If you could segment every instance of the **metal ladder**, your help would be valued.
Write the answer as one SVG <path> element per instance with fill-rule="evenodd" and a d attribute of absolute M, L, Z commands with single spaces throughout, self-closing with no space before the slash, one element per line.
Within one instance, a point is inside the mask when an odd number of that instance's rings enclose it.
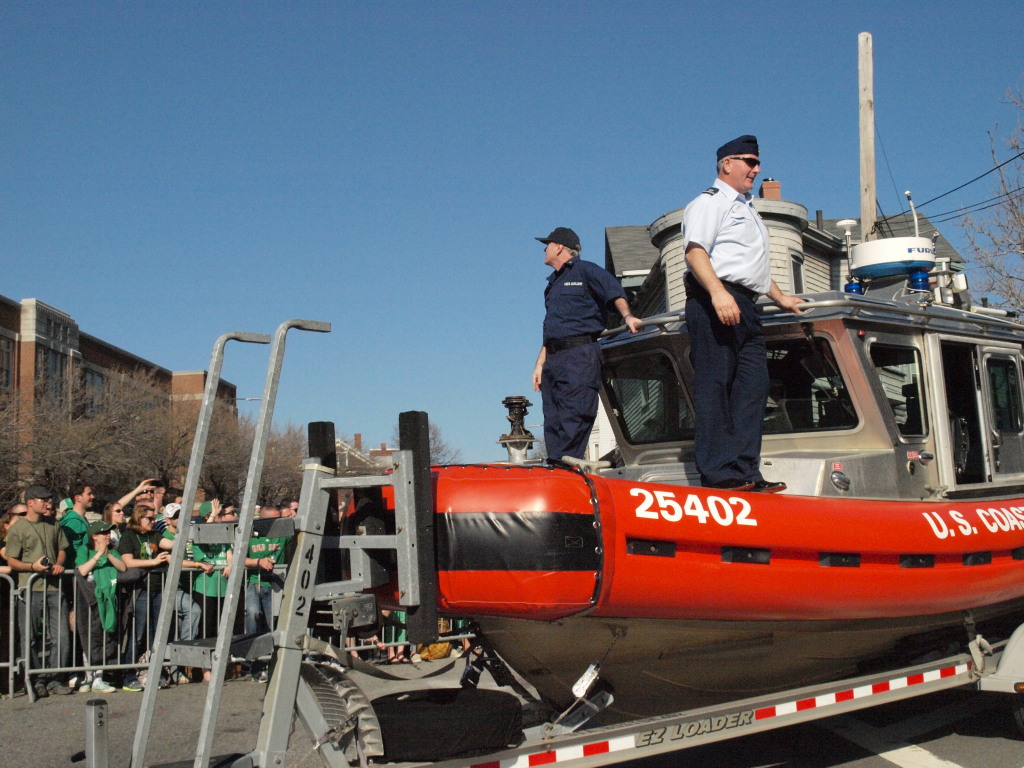
<path fill-rule="evenodd" d="M 232 763 L 232 768 L 278 768 L 284 765 L 294 714 L 314 736 L 324 763 L 332 768 L 347 768 L 350 762 L 340 741 L 333 737 L 345 716 L 353 717 L 352 707 L 340 698 L 335 688 L 318 679 L 317 668 L 303 662 L 307 651 L 314 650 L 308 634 L 314 600 L 331 602 L 336 626 L 344 634 L 348 627 L 369 625 L 377 621 L 374 597 L 363 590 L 388 584 L 391 576 L 375 560 L 374 553 L 389 551 L 396 553 L 398 604 L 407 611 L 407 626 L 410 642 L 432 642 L 437 636 L 437 580 L 435 559 L 427 413 L 405 412 L 399 418 L 400 450 L 393 455 L 393 473 L 386 475 L 337 477 L 335 469 L 314 458 L 305 463 L 299 511 L 294 519 L 297 531 L 295 552 L 286 577 L 282 606 L 274 636 L 275 653 L 255 750 Z M 379 488 L 393 486 L 395 501 L 394 534 L 359 532 L 337 537 L 324 536 L 331 490 Z M 338 548 L 349 553 L 350 578 L 342 581 L 316 583 L 322 552 L 326 548 Z M 333 427 L 329 438 L 333 447 Z"/>
<path fill-rule="evenodd" d="M 206 768 L 209 763 L 221 693 L 232 641 L 232 626 L 244 585 L 245 574 L 244 561 L 253 527 L 254 509 L 268 444 L 288 331 L 292 328 L 316 332 L 330 332 L 332 326 L 328 322 L 294 319 L 282 323 L 275 331 L 238 522 L 234 524 L 196 526 L 189 515 L 189 524 L 181 528 L 174 542 L 165 583 L 167 589 L 177 589 L 186 550 L 186 542 L 191 535 L 199 542 L 232 542 L 234 567 L 230 572 L 215 642 L 169 643 L 176 600 L 163 600 L 154 635 L 154 641 L 133 746 L 131 767 L 143 768 L 155 708 L 161 669 L 167 663 L 212 667 L 195 761 L 196 768 Z M 224 346 L 229 339 L 257 343 L 270 343 L 270 337 L 264 334 L 230 333 L 219 338 L 215 345 L 199 417 L 183 495 L 183 510 L 189 511 L 193 508 L 220 379 Z M 252 650 L 259 652 L 259 643 L 254 643 Z"/>

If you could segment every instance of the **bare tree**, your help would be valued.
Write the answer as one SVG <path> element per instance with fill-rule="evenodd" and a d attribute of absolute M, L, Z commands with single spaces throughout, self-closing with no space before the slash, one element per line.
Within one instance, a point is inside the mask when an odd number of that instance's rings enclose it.
<path fill-rule="evenodd" d="M 248 415 L 236 416 L 225 407 L 217 407 L 214 411 L 200 483 L 209 498 L 238 500 L 243 490 L 256 426 L 255 420 Z"/>
<path fill-rule="evenodd" d="M 158 477 L 167 482 L 183 476 L 194 425 L 173 410 L 167 390 L 150 376 L 116 372 L 106 377 L 101 388 L 89 388 L 79 377 L 72 377 L 61 386 L 39 385 L 33 405 L 19 416 L 19 437 L 22 447 L 19 470 L 21 483 L 42 482 L 61 495 L 76 479 L 84 480 L 100 490 L 119 492 L 135 485 L 141 477 Z"/>
<path fill-rule="evenodd" d="M 0 510 L 7 509 L 18 500 L 20 488 L 19 481 L 19 471 L 22 439 L 17 396 L 6 395 L 0 396 Z"/>
<path fill-rule="evenodd" d="M 992 156 L 998 178 L 993 205 L 977 215 L 964 216 L 963 226 L 970 245 L 969 261 L 976 274 L 974 292 L 994 296 L 1000 305 L 1009 308 L 1024 308 L 1024 126 L 1021 121 L 1024 111 L 1024 92 L 1018 91 L 1007 95 L 1007 101 L 1019 110 L 1018 123 L 1004 144 L 1013 153 L 1009 161 L 1000 161 L 999 143 L 995 133 L 990 134 Z"/>
<path fill-rule="evenodd" d="M 203 470 L 201 484 L 209 497 L 239 501 L 244 493 L 256 429 L 256 420 L 247 414 L 234 419 L 225 411 L 214 416 Z M 301 461 L 305 455 L 306 443 L 303 428 L 291 424 L 271 428 L 256 496 L 258 502 L 273 503 L 283 498 L 297 498 L 301 487 Z"/>
<path fill-rule="evenodd" d="M 306 435 L 303 428 L 290 423 L 281 428 L 272 428 L 267 450 L 264 468 L 257 497 L 266 503 L 275 503 L 282 499 L 297 499 L 301 486 L 301 463 L 306 454 Z"/>
<path fill-rule="evenodd" d="M 142 478 L 155 477 L 172 486 L 184 482 L 199 412 L 188 403 L 172 403 L 168 390 L 151 376 L 114 372 L 106 376 L 101 387 L 88 385 L 75 375 L 57 385 L 51 381 L 39 383 L 32 406 L 22 408 L 16 396 L 0 397 L 0 504 L 10 506 L 25 486 L 39 482 L 62 496 L 75 480 L 85 480 L 99 492 L 120 495 Z M 243 493 L 255 432 L 255 419 L 238 415 L 227 403 L 216 403 L 200 482 L 209 497 L 238 500 Z M 306 451 L 304 430 L 290 424 L 271 430 L 257 498 L 266 501 L 297 497 L 301 486 L 301 461 Z"/>
<path fill-rule="evenodd" d="M 430 463 L 435 464 L 455 464 L 461 462 L 461 451 L 446 440 L 443 435 L 439 426 L 432 421 L 428 421 L 428 437 L 430 444 Z M 396 423 L 392 436 L 392 443 L 397 446 L 400 441 L 399 427 Z"/>

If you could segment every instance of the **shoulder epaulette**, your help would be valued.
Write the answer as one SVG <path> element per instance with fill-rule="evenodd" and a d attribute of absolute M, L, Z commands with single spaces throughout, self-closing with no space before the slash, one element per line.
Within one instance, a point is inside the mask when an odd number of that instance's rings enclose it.
<path fill-rule="evenodd" d="M 713 186 L 708 188 L 709 189 L 704 190 L 702 194 L 713 195 L 719 192 L 719 188 Z"/>

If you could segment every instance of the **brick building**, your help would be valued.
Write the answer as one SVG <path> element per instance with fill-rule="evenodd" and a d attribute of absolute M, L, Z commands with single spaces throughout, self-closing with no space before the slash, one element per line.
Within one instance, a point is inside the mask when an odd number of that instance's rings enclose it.
<path fill-rule="evenodd" d="M 9 396 L 16 400 L 22 413 L 29 412 L 37 397 L 47 390 L 56 393 L 66 392 L 65 385 L 73 382 L 80 383 L 87 402 L 97 400 L 112 376 L 146 377 L 166 393 L 168 408 L 184 408 L 185 419 L 194 418 L 202 401 L 207 371 L 173 371 L 82 331 L 73 316 L 36 299 L 25 299 L 19 302 L 0 296 L 0 397 Z M 237 418 L 236 385 L 221 380 L 217 395 L 231 417 Z"/>
<path fill-rule="evenodd" d="M 81 375 L 87 391 L 102 388 L 106 378 L 116 372 L 121 373 L 150 375 L 167 391 L 169 401 L 201 401 L 206 379 L 206 371 L 172 371 L 81 331 L 76 321 L 69 314 L 35 299 L 26 299 L 19 303 L 0 295 L 0 392 L 18 395 L 22 404 L 30 404 L 35 396 L 37 382 L 54 387 L 64 383 L 77 373 Z M 235 408 L 236 387 L 222 380 L 217 395 Z"/>

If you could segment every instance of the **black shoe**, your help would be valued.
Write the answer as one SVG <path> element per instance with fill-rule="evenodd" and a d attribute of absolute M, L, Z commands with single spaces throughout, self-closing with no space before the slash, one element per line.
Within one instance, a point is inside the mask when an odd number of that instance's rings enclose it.
<path fill-rule="evenodd" d="M 48 686 L 47 690 L 50 695 L 69 695 L 75 692 L 72 688 L 64 684 L 57 682 L 59 683 L 54 683 Z"/>
<path fill-rule="evenodd" d="M 716 483 L 706 484 L 705 487 L 715 489 L 735 491 L 744 491 L 753 489 L 756 485 L 753 482 L 740 479 L 728 479 Z"/>
<path fill-rule="evenodd" d="M 786 483 L 780 481 L 776 482 L 762 480 L 754 483 L 751 489 L 753 492 L 768 493 L 775 493 L 783 491 L 787 489 Z"/>
<path fill-rule="evenodd" d="M 36 699 L 46 698 L 50 695 L 45 686 L 42 682 L 37 682 L 33 684 L 33 689 Z"/>

